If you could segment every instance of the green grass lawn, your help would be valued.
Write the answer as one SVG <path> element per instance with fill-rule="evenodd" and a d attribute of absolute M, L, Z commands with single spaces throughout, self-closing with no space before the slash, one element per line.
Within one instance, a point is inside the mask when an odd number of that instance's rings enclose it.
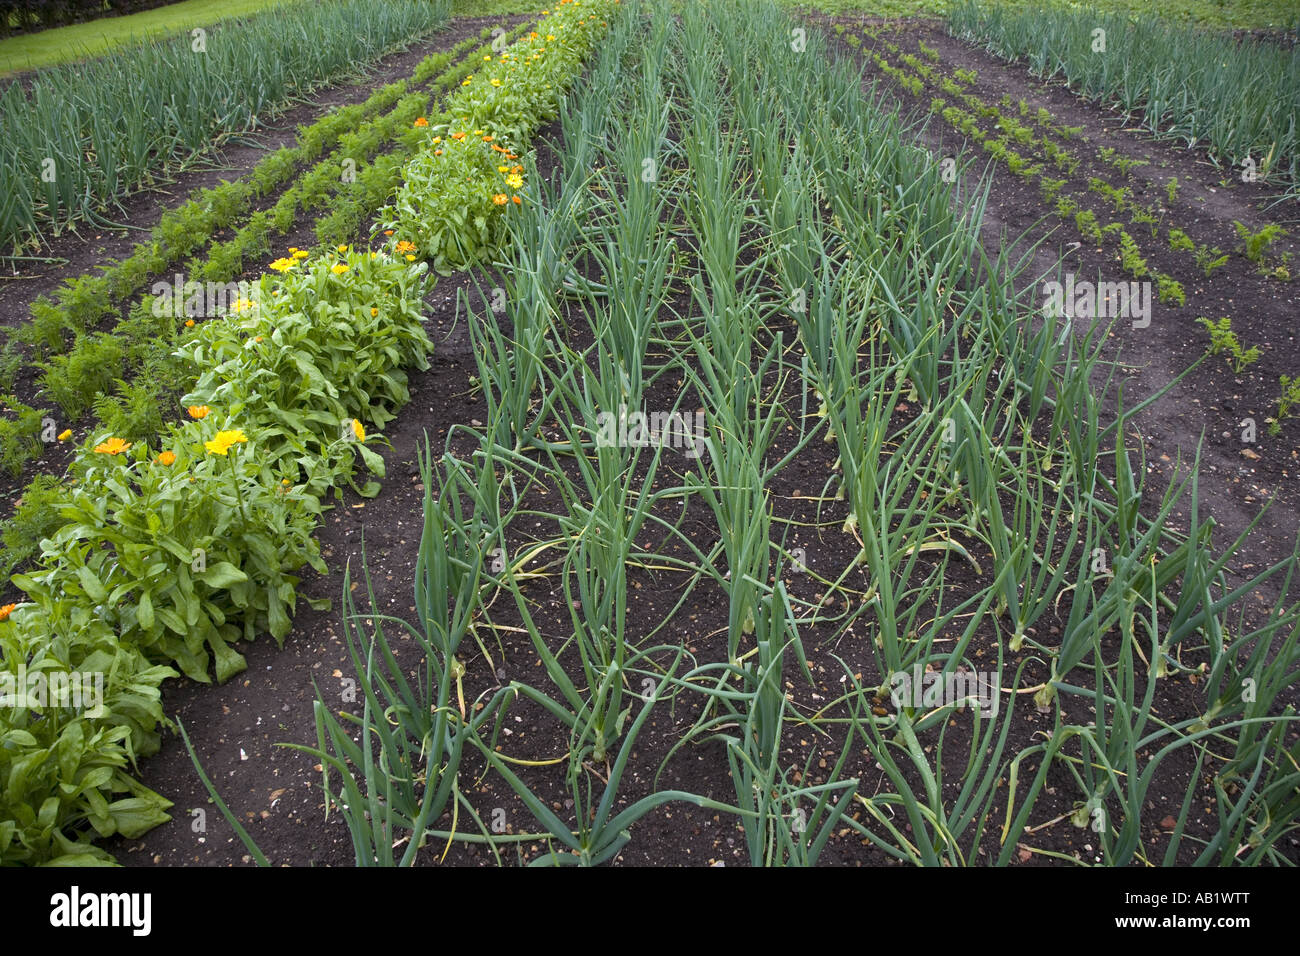
<path fill-rule="evenodd" d="M 185 0 L 178 3 L 122 17 L 113 17 L 41 31 L 35 34 L 12 37 L 0 41 L 0 76 L 13 72 L 39 68 L 93 56 L 98 56 L 143 39 L 189 31 L 197 27 L 205 27 L 226 19 L 251 14 L 295 0 Z"/>

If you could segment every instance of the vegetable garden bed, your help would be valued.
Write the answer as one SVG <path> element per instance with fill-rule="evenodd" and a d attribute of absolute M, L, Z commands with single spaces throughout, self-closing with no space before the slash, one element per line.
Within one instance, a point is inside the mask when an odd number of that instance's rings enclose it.
<path fill-rule="evenodd" d="M 699 6 L 570 0 L 493 50 L 410 123 L 398 178 L 365 212 L 374 245 L 328 241 L 298 222 L 248 305 L 177 334 L 188 409 L 159 442 L 87 432 L 60 508 L 69 521 L 18 583 L 25 597 L 0 625 L 9 665 L 95 640 L 131 661 L 146 700 L 166 663 L 186 672 L 125 738 L 136 744 L 173 714 L 187 732 L 112 786 L 155 824 L 171 800 L 170 823 L 103 828 L 102 795 L 60 797 L 54 841 L 17 807 L 6 860 L 89 852 L 87 821 L 120 863 L 876 865 L 1283 865 L 1297 862 L 1296 557 L 1293 420 L 1268 437 L 1263 385 L 1216 411 L 1259 416 L 1248 494 L 1232 481 L 1242 443 L 1196 440 L 1207 416 L 1191 405 L 1286 366 L 1288 348 L 1262 331 L 1286 308 L 1284 243 L 1249 248 L 1196 281 L 1195 245 L 1211 250 L 1234 214 L 1256 235 L 1269 218 L 1167 145 L 1133 141 L 1097 122 L 1098 112 L 932 30 L 787 16 L 763 2 Z M 1144 315 L 1056 315 L 1046 282 L 1120 278 L 1138 255 L 1184 289 L 1184 304 L 1149 292 Z M 986 179 L 938 120 L 953 123 L 1003 166 L 1021 129 L 1028 163 L 1074 165 L 1053 198 L 1073 198 L 1069 227 L 1099 234 L 1064 248 L 1037 183 L 995 165 Z M 1211 300 L 1263 354 L 1225 378 L 1216 358 L 1183 375 L 1209 336 L 1186 315 Z M 1154 208 L 1194 249 L 1153 245 L 1138 228 Z M 1115 230 L 1075 216 L 1087 200 L 1127 215 Z M 926 129 L 899 114 L 897 100 L 937 116 Z M 137 572 L 165 536 L 166 570 Z M 28 713 L 18 748 L 50 726 Z M 125 504 L 106 522 L 94 502 L 107 496 Z M 169 522 L 191 506 L 198 533 Z M 961 110 L 932 107 L 931 83 Z"/>

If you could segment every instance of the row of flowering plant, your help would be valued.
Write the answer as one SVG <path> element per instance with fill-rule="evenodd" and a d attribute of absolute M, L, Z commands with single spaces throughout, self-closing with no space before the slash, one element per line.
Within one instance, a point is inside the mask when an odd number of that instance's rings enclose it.
<path fill-rule="evenodd" d="M 606 15 L 619 0 L 562 0 L 534 29 L 498 54 L 484 56 L 482 68 L 462 82 L 462 87 L 449 100 L 441 117 L 416 121 L 427 130 L 428 142 L 403 171 L 403 183 L 390 203 L 380 212 L 378 229 L 387 229 L 409 238 L 437 273 L 445 275 L 489 258 L 504 240 L 508 214 L 526 201 L 520 151 L 542 125 L 555 116 L 561 96 L 580 73 L 584 59 L 608 25 Z"/>

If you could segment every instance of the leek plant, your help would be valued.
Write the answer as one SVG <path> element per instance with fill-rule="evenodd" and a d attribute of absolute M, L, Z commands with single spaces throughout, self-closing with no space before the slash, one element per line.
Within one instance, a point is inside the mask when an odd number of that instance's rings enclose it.
<path fill-rule="evenodd" d="M 457 656 L 462 640 L 474 627 L 484 589 L 492 584 L 484 567 L 493 545 L 504 546 L 503 528 L 512 512 L 502 516 L 490 445 L 485 448 L 483 463 L 473 469 L 445 454 L 437 500 L 432 457 L 426 436 L 424 448 L 417 449 L 424 492 L 424 526 L 415 569 L 415 602 L 420 626 L 375 611 L 358 615 L 351 596 L 350 572 L 344 580 L 344 630 L 364 700 L 363 715 L 336 714 L 319 694 L 315 707 L 318 740 L 316 748 L 294 746 L 321 761 L 328 802 L 341 809 L 352 836 L 358 865 L 411 865 L 432 826 L 452 803 L 474 812 L 458 791 L 458 772 L 465 744 L 494 713 L 504 692 L 467 706 L 463 689 L 465 666 Z M 410 681 L 383 626 L 388 623 L 409 634 L 423 653 L 422 671 Z M 399 831 L 406 831 L 407 844 L 399 861 L 394 857 Z M 337 795 L 330 786 L 330 769 L 340 774 L 343 786 Z M 347 724 L 361 728 L 361 743 L 354 739 Z M 377 607 L 367 574 L 371 606 Z M 363 771 L 360 783 L 350 767 Z M 373 630 L 368 640 L 363 627 Z"/>

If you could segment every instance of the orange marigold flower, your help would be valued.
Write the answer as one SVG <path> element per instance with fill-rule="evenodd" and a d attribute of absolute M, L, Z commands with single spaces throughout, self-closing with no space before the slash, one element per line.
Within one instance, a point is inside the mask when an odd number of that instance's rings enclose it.
<path fill-rule="evenodd" d="M 417 248 L 415 244 L 407 240 L 402 240 L 397 243 L 396 250 L 398 253 L 414 252 Z"/>
<path fill-rule="evenodd" d="M 522 205 L 522 200 L 518 195 L 512 196 L 512 201 L 517 205 Z"/>
<path fill-rule="evenodd" d="M 7 620 L 11 614 L 17 607 L 18 605 L 14 603 L 10 603 L 2 606 L 0 606 L 0 622 Z"/>
<path fill-rule="evenodd" d="M 195 324 L 195 320 L 189 318 L 185 323 L 186 328 L 192 328 Z"/>
<path fill-rule="evenodd" d="M 131 447 L 131 443 L 126 442 L 122 439 L 115 437 L 110 437 L 108 440 L 96 446 L 93 451 L 101 454 L 116 455 L 124 452 Z"/>
<path fill-rule="evenodd" d="M 439 156 L 443 155 L 443 150 L 439 149 L 438 149 L 434 151 L 435 156 Z"/>
<path fill-rule="evenodd" d="M 394 230 L 385 230 L 383 235 L 390 236 L 394 235 Z"/>
<path fill-rule="evenodd" d="M 425 127 L 429 126 L 427 118 L 423 117 L 418 117 L 414 122 L 414 127 Z"/>
<path fill-rule="evenodd" d="M 176 456 L 173 451 L 168 450 L 163 452 L 157 457 L 156 462 L 164 466 L 170 466 L 174 464 L 176 460 Z"/>
<path fill-rule="evenodd" d="M 210 408 L 204 404 L 199 406 L 188 406 L 187 411 L 191 418 L 198 420 L 205 418 L 210 413 Z"/>
<path fill-rule="evenodd" d="M 494 203 L 498 205 L 505 205 L 509 200 L 505 194 L 497 194 L 492 197 Z"/>

